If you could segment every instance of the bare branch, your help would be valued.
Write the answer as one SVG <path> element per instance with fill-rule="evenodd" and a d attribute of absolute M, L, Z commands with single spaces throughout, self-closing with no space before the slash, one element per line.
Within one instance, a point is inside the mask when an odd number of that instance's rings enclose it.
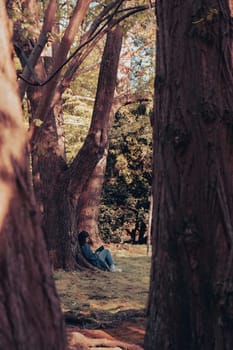
<path fill-rule="evenodd" d="M 91 0 L 82 0 L 78 1 L 75 8 L 71 19 L 63 37 L 58 51 L 56 56 L 54 66 L 54 70 L 56 74 L 56 78 L 48 85 L 46 86 L 39 104 L 37 112 L 37 117 L 41 117 L 43 110 L 43 119 L 45 119 L 49 109 L 50 109 L 50 105 L 56 88 L 59 77 L 60 67 L 62 67 L 72 44 L 77 33 L 80 25 L 85 15 L 90 4 Z"/>
<path fill-rule="evenodd" d="M 27 63 L 23 71 L 21 78 L 24 78 L 20 81 L 19 85 L 21 100 L 23 97 L 27 86 L 26 81 L 28 79 L 29 79 L 32 73 L 33 68 L 38 60 L 42 51 L 44 47 L 47 42 L 48 34 L 49 33 L 51 32 L 54 21 L 55 14 L 56 12 L 57 4 L 56 0 L 50 0 L 50 1 L 45 13 L 44 22 L 38 41 L 36 45 L 32 51 L 29 58 L 26 62 Z M 35 70 L 32 76 L 36 76 Z M 38 84 L 39 79 L 37 78 L 36 80 Z"/>
<path fill-rule="evenodd" d="M 29 84 L 33 86 L 44 86 L 54 78 L 66 64 L 74 58 L 81 50 L 85 46 L 92 42 L 95 38 L 99 36 L 99 39 L 94 41 L 96 44 L 103 35 L 107 32 L 122 21 L 135 13 L 147 10 L 151 6 L 145 5 L 144 6 L 134 7 L 123 10 L 113 12 L 116 14 L 124 12 L 128 12 L 122 16 L 115 20 L 114 19 L 111 25 L 110 24 L 113 17 L 113 13 L 104 19 L 100 14 L 93 25 L 90 29 L 84 36 L 81 43 L 71 56 L 60 65 L 52 74 L 46 81 L 39 83 L 41 84 L 35 83 L 31 83 L 19 75 L 19 77 Z M 69 73 L 73 72 L 72 75 L 77 70 L 79 65 L 84 61 L 80 57 L 72 64 L 73 68 L 71 71 L 69 68 Z M 95 33 L 94 32 L 104 20 L 107 20 L 101 28 Z M 91 50 L 87 49 L 86 53 L 82 57 L 86 58 Z M 106 9 L 103 10 L 102 15 L 106 13 Z M 92 48 L 96 45 L 92 44 L 91 47 Z M 108 7 L 112 9 L 112 5 Z M 108 24 L 108 29 L 105 28 Z M 120 5 L 123 1 L 121 0 Z M 115 4 L 118 2 L 114 3 Z"/>

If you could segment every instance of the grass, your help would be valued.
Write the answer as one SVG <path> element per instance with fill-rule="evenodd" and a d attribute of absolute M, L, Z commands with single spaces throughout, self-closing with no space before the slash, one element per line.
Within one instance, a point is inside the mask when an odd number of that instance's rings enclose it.
<path fill-rule="evenodd" d="M 130 245 L 126 244 L 122 245 L 108 245 L 118 266 L 124 271 L 120 273 L 113 273 L 101 271 L 66 272 L 61 270 L 55 271 L 54 276 L 57 289 L 60 298 L 62 310 L 64 314 L 67 323 L 77 324 L 83 328 L 100 328 L 114 326 L 114 322 L 139 318 L 144 318 L 146 305 L 148 296 L 150 268 L 150 258 L 147 254 L 145 245 Z"/>

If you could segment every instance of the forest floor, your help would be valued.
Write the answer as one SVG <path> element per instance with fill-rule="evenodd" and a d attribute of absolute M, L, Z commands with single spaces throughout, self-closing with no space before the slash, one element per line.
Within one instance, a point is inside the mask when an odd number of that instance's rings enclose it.
<path fill-rule="evenodd" d="M 123 271 L 120 273 L 113 273 L 101 271 L 84 271 L 66 272 L 59 270 L 54 272 L 54 276 L 57 289 L 60 299 L 61 305 L 65 320 L 69 347 L 70 350 L 105 349 L 128 349 L 130 350 L 143 349 L 143 342 L 145 331 L 145 313 L 149 286 L 150 264 L 150 253 L 148 256 L 146 245 L 133 245 L 129 244 L 117 245 L 112 244 L 104 246 L 110 249 L 117 264 Z"/>

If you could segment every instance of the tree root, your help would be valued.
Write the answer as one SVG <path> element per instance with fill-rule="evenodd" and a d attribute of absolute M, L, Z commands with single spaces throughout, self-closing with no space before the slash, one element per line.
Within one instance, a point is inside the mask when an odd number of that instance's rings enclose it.
<path fill-rule="evenodd" d="M 104 349 L 113 350 L 143 350 L 143 348 L 139 346 L 134 344 L 130 344 L 116 340 L 112 339 L 102 338 L 90 338 L 78 332 L 69 332 L 68 335 L 68 350 L 106 350 Z"/>

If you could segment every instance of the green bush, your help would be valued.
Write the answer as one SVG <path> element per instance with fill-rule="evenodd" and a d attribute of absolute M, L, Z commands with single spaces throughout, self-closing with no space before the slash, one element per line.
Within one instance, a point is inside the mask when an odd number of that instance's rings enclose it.
<path fill-rule="evenodd" d="M 104 186 L 103 185 L 102 199 L 99 218 L 99 229 L 102 239 L 109 242 L 121 242 L 124 238 L 124 233 L 127 227 L 134 225 L 137 219 L 143 219 L 147 225 L 149 215 L 151 184 L 152 174 L 151 170 L 152 156 L 152 133 L 150 125 L 149 114 L 147 107 L 140 104 L 129 110 L 125 108 L 120 111 L 116 114 L 115 123 L 111 135 L 111 141 L 108 155 Z"/>

